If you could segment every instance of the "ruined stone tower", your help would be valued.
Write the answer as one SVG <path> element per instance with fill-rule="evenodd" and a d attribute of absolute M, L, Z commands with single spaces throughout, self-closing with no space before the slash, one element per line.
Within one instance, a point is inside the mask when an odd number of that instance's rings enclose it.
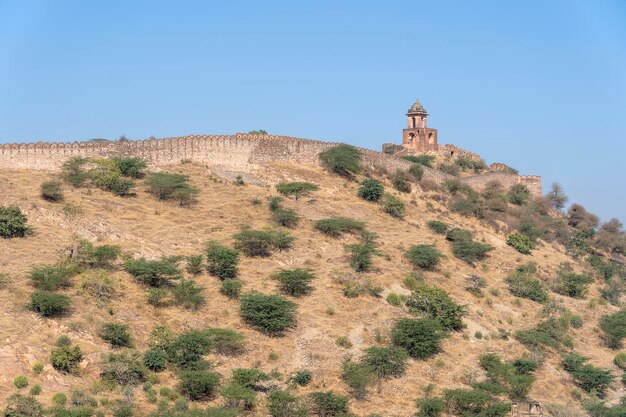
<path fill-rule="evenodd" d="M 427 120 L 428 114 L 421 103 L 417 100 L 406 113 L 407 117 L 407 128 L 403 130 L 403 141 L 402 145 L 406 149 L 408 153 L 423 153 L 433 151 L 438 151 L 439 148 L 437 140 L 437 129 L 427 128 Z"/>

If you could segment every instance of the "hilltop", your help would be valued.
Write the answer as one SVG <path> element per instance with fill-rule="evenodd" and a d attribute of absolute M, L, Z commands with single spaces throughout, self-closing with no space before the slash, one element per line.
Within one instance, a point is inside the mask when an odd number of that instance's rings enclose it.
<path fill-rule="evenodd" d="M 300 415 L 293 404 L 307 405 L 312 415 L 341 416 L 342 398 L 349 398 L 349 412 L 357 416 L 466 415 L 505 415 L 513 400 L 536 400 L 552 415 L 624 415 L 623 361 L 615 360 L 622 339 L 624 233 L 620 225 L 602 225 L 580 206 L 563 214 L 558 192 L 548 200 L 529 190 L 517 174 L 503 171 L 501 166 L 478 170 L 486 179 L 477 184 L 476 166 L 467 159 L 442 156 L 414 161 L 354 148 L 348 151 L 360 166 L 319 164 L 319 153 L 348 149 L 338 144 L 251 135 L 228 140 L 228 152 L 211 153 L 201 146 L 226 147 L 226 139 L 176 139 L 177 148 L 162 145 L 166 140 L 136 144 L 98 143 L 64 147 L 3 145 L 0 207 L 16 207 L 27 217 L 25 236 L 1 239 L 0 338 L 0 406 L 15 410 L 17 391 L 25 403 L 33 386 L 41 386 L 34 398 L 52 415 L 146 415 L 192 415 L 185 408 L 227 407 L 203 412 L 207 416 L 267 416 L 271 393 L 284 393 L 281 416 Z M 156 344 L 154 329 L 168 327 L 174 335 L 217 328 L 230 330 L 230 348 L 220 350 L 212 338 L 191 365 L 172 358 L 173 345 Z M 254 324 L 242 311 L 242 302 L 255 293 L 282 295 L 270 309 L 292 305 L 295 321 L 275 333 Z M 51 291 L 66 296 L 72 304 L 60 315 L 33 311 L 32 294 L 53 280 L 49 270 L 34 278 L 38 266 L 65 265 L 68 282 Z M 105 371 L 117 354 L 158 350 L 163 355 L 164 371 L 138 370 L 126 385 Z M 225 289 L 218 272 L 207 270 L 207 244 L 210 240 L 225 251 L 239 248 L 236 279 L 242 286 L 239 299 Z M 425 320 L 441 338 L 439 348 L 420 357 L 396 336 L 402 319 Z M 377 376 L 361 359 L 369 347 L 392 348 L 404 370 Z M 197 367 L 222 380 L 213 394 L 195 398 L 191 387 L 180 385 L 185 373 Z M 275 275 L 281 270 L 311 272 L 310 289 L 286 294 Z M 147 266 L 137 262 L 162 260 L 161 269 L 175 268 L 160 295 L 145 279 Z M 51 352 L 68 346 L 65 335 L 83 356 L 69 372 L 52 365 Z M 154 174 L 179 174 L 175 191 L 163 199 Z M 109 323 L 123 325 L 112 331 L 123 342 L 126 329 L 131 341 L 114 348 L 103 328 Z M 331 237 L 318 221 L 336 217 L 346 231 Z M 313 393 L 331 391 L 336 412 L 321 409 Z M 151 162 L 134 175 L 120 168 L 124 162 L 137 163 L 136 156 Z M 368 181 L 377 196 L 376 184 L 384 187 L 383 205 L 361 190 Z M 618 330 L 613 335 L 600 328 L 603 317 L 616 317 Z M 585 386 L 587 371 L 612 380 Z M 247 374 L 249 385 L 232 376 L 237 368 L 258 370 Z M 245 250 L 261 245 L 269 256 L 249 256 Z M 265 231 L 251 243 L 240 235 L 248 231 Z M 570 355 L 573 351 L 589 358 L 590 369 Z M 441 171 L 442 164 L 458 166 L 456 175 Z M 98 262 L 84 256 L 103 246 Z M 126 152 L 124 148 L 142 146 L 143 152 Z M 63 392 L 70 401 L 61 407 L 59 395 Z M 303 195 L 289 194 L 305 183 Z M 8 415 L 42 415 L 31 402 L 31 414 Z M 173 292 L 186 281 L 188 291 Z"/>

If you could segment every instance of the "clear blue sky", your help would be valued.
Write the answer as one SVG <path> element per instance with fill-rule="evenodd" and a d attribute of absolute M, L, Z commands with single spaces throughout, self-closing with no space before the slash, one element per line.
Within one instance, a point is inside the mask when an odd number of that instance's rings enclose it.
<path fill-rule="evenodd" d="M 196 134 L 222 134 L 264 129 L 272 133 L 345 142 L 379 150 L 381 142 L 400 141 L 407 108 L 418 97 L 430 113 L 429 125 L 439 129 L 440 143 L 452 143 L 478 153 L 489 162 L 502 161 L 524 173 L 544 176 L 544 190 L 554 181 L 561 182 L 570 198 L 606 219 L 614 216 L 626 221 L 625 155 L 626 125 L 626 1 L 619 1 L 374 1 L 257 2 L 177 1 L 0 1 L 0 143 L 120 137 L 138 138 Z"/>

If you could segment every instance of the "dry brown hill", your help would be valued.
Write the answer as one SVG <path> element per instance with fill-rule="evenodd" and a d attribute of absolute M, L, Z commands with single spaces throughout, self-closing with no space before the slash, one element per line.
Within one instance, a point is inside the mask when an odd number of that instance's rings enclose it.
<path fill-rule="evenodd" d="M 525 262 L 536 261 L 539 276 L 555 277 L 562 263 L 569 262 L 577 272 L 589 269 L 587 265 L 568 256 L 562 245 L 542 243 L 531 255 L 522 255 L 506 244 L 506 235 L 481 221 L 456 214 L 416 185 L 409 195 L 392 191 L 408 205 L 405 220 L 392 219 L 379 206 L 357 198 L 358 181 L 349 181 L 318 168 L 272 163 L 256 174 L 258 186 L 245 177 L 246 185 L 237 185 L 203 166 L 190 164 L 167 167 L 168 171 L 189 174 L 193 185 L 200 189 L 197 203 L 188 208 L 157 200 L 138 186 L 137 196 L 122 198 L 96 188 L 64 188 L 65 202 L 53 203 L 40 199 L 40 184 L 50 178 L 50 174 L 34 171 L 0 172 L 0 206 L 17 205 L 27 216 L 33 232 L 24 238 L 0 239 L 0 271 L 11 277 L 0 293 L 0 406 L 17 390 L 13 378 L 26 374 L 30 387 L 39 383 L 43 390 L 36 398 L 49 407 L 53 393 L 82 388 L 99 400 L 125 398 L 121 388 L 106 389 L 98 381 L 103 355 L 114 350 L 98 336 L 102 323 L 114 321 L 128 324 L 137 350 L 145 352 L 150 332 L 157 324 L 167 324 L 176 332 L 195 328 L 220 327 L 234 330 L 246 336 L 246 352 L 240 356 L 208 355 L 216 370 L 227 378 L 232 369 L 258 367 L 265 371 L 279 370 L 283 378 L 273 382 L 283 387 L 286 376 L 305 368 L 314 374 L 311 385 L 295 389 L 298 394 L 329 390 L 349 396 L 348 388 L 342 380 L 342 362 L 348 354 L 358 359 L 365 348 L 390 344 L 390 329 L 398 318 L 413 317 L 406 309 L 386 302 L 388 293 L 410 295 L 402 280 L 414 270 L 403 254 L 414 244 L 433 244 L 447 256 L 434 271 L 424 271 L 425 283 L 445 289 L 455 301 L 466 306 L 465 329 L 452 333 L 443 341 L 442 352 L 426 360 L 410 360 L 405 375 L 372 386 L 365 400 L 350 399 L 350 411 L 358 416 L 408 417 L 416 412 L 415 400 L 424 396 L 426 387 L 433 384 L 432 396 L 451 388 L 468 388 L 468 383 L 484 375 L 477 360 L 481 354 L 494 353 L 509 361 L 532 353 L 512 336 L 517 330 L 529 328 L 540 321 L 541 304 L 511 295 L 505 282 L 506 275 Z M 245 324 L 239 316 L 239 303 L 219 293 L 220 281 L 204 272 L 195 280 L 205 288 L 206 304 L 195 312 L 173 305 L 157 308 L 147 304 L 145 290 L 118 263 L 112 274 L 122 287 L 121 294 L 108 305 L 99 305 L 75 286 L 62 292 L 72 297 L 71 313 L 61 318 L 43 318 L 28 308 L 32 285 L 26 274 L 33 266 L 54 263 L 82 238 L 97 244 L 115 244 L 131 257 L 154 259 L 164 256 L 202 254 L 209 239 L 233 246 L 233 235 L 245 227 L 262 228 L 271 222 L 266 198 L 277 193 L 271 186 L 281 181 L 308 181 L 318 184 L 321 189 L 299 200 L 285 199 L 284 205 L 294 209 L 302 219 L 292 233 L 296 239 L 292 249 L 264 258 L 241 257 L 240 274 L 244 290 L 278 294 L 277 283 L 269 277 L 279 268 L 310 268 L 316 274 L 311 295 L 290 299 L 297 304 L 297 325 L 282 337 L 268 337 Z M 619 308 L 599 301 L 600 281 L 594 282 L 584 300 L 550 294 L 583 320 L 582 328 L 570 329 L 576 351 L 590 357 L 590 364 L 612 370 L 618 377 L 606 394 L 607 403 L 616 404 L 625 392 L 619 378 L 621 371 L 612 363 L 616 352 L 606 347 L 597 328 L 600 315 L 617 312 Z M 355 236 L 332 238 L 315 231 L 313 221 L 332 216 L 344 216 L 366 222 L 368 230 L 377 233 L 380 256 L 374 256 L 372 272 L 357 273 L 350 267 L 344 245 L 358 242 Z M 543 403 L 579 408 L 571 375 L 562 368 L 560 354 L 549 348 L 528 397 Z M 436 219 L 474 232 L 476 240 L 496 247 L 486 259 L 472 266 L 454 257 L 444 236 L 433 233 L 425 223 Z M 78 375 L 62 374 L 50 365 L 50 351 L 61 334 L 68 335 L 84 352 Z M 355 298 L 345 297 L 342 283 L 351 280 L 383 288 L 379 298 L 365 293 Z M 131 396 L 140 416 L 156 409 L 139 385 Z M 475 273 L 487 280 L 481 298 L 465 290 L 467 277 Z M 176 374 L 162 372 L 154 388 L 177 386 Z M 265 394 L 259 394 L 257 406 L 246 415 L 266 417 Z M 35 375 L 31 367 L 40 360 L 45 365 L 42 373 Z M 224 400 L 220 396 L 199 406 L 222 405 Z M 113 409 L 105 403 L 97 408 L 109 416 Z M 339 337 L 346 337 L 350 343 L 336 344 Z M 386 190 L 394 190 L 387 180 Z M 256 197 L 262 204 L 251 204 Z"/>

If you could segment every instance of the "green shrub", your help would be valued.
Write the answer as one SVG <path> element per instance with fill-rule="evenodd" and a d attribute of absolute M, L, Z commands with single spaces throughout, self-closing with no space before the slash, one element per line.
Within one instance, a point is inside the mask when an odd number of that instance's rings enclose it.
<path fill-rule="evenodd" d="M 212 344 L 216 352 L 225 356 L 235 356 L 245 352 L 245 337 L 238 333 L 228 329 L 218 328 L 208 328 L 205 332 Z"/>
<path fill-rule="evenodd" d="M 300 219 L 296 212 L 292 209 L 284 208 L 280 207 L 271 213 L 271 220 L 278 225 L 284 227 L 291 228 L 295 227 Z"/>
<path fill-rule="evenodd" d="M 124 288 L 120 281 L 116 278 L 111 277 L 108 271 L 100 269 L 96 269 L 94 270 L 89 270 L 79 276 L 79 293 L 85 295 L 95 298 L 98 305 L 105 303 L 115 298 L 119 295 L 119 290 Z"/>
<path fill-rule="evenodd" d="M 391 292 L 386 296 L 386 301 L 390 304 L 397 307 L 401 307 L 402 304 L 404 300 L 404 297 L 396 293 Z"/>
<path fill-rule="evenodd" d="M 194 201 L 196 196 L 199 192 L 198 188 L 193 187 L 188 183 L 189 177 L 186 175 L 163 172 L 151 173 L 146 179 L 144 183 L 148 192 L 154 195 L 161 200 L 178 200 L 181 205 L 188 205 Z"/>
<path fill-rule="evenodd" d="M 447 408 L 452 415 L 467 416 L 480 416 L 503 417 L 509 413 L 511 408 L 510 403 L 502 403 L 494 402 L 488 393 L 480 390 L 472 389 L 449 389 L 444 391 L 444 401 Z"/>
<path fill-rule="evenodd" d="M 145 367 L 152 371 L 159 372 L 165 370 L 167 366 L 167 357 L 166 353 L 162 350 L 156 349 L 152 349 L 145 352 L 143 358 L 143 363 Z"/>
<path fill-rule="evenodd" d="M 609 260 L 605 262 L 601 256 L 593 254 L 588 256 L 587 261 L 592 267 L 597 272 L 606 280 L 610 279 L 621 271 L 623 267 L 619 263 Z"/>
<path fill-rule="evenodd" d="M 169 290 L 165 288 L 159 287 L 152 287 L 147 289 L 147 303 L 155 307 L 161 307 L 167 304 L 166 300 L 170 294 Z"/>
<path fill-rule="evenodd" d="M 583 320 L 581 316 L 579 315 L 572 315 L 569 317 L 571 326 L 578 329 L 579 327 L 580 329 L 583 325 Z"/>
<path fill-rule="evenodd" d="M 42 389 L 41 385 L 37 384 L 35 385 L 33 385 L 30 390 L 30 395 L 37 395 L 41 394 Z"/>
<path fill-rule="evenodd" d="M 394 188 L 399 191 L 405 193 L 411 193 L 411 184 L 408 177 L 405 173 L 401 171 L 397 171 L 390 179 Z"/>
<path fill-rule="evenodd" d="M 454 302 L 444 290 L 424 284 L 420 284 L 406 299 L 406 305 L 412 313 L 420 315 L 425 315 L 438 321 L 443 329 L 460 330 L 463 326 L 462 319 L 466 312 L 466 308 Z"/>
<path fill-rule="evenodd" d="M 322 219 L 315 222 L 314 227 L 321 232 L 329 236 L 336 237 L 340 236 L 345 233 L 353 233 L 365 230 L 365 223 L 348 218 L 342 217 L 332 217 L 330 218 Z"/>
<path fill-rule="evenodd" d="M 0 206 L 0 237 L 5 238 L 24 237 L 30 228 L 26 226 L 27 221 L 26 217 L 17 206 Z"/>
<path fill-rule="evenodd" d="M 290 392 L 277 389 L 272 391 L 268 394 L 267 407 L 269 414 L 273 417 L 306 417 L 309 415 L 309 411 L 305 404 L 296 396 Z"/>
<path fill-rule="evenodd" d="M 486 257 L 489 252 L 495 249 L 494 247 L 489 245 L 476 242 L 468 241 L 456 241 L 458 242 L 453 242 L 452 249 L 454 256 L 462 260 L 471 265 L 477 261 L 482 260 Z"/>
<path fill-rule="evenodd" d="M 33 396 L 29 396 L 17 393 L 16 393 L 9 396 L 6 400 L 6 407 L 3 411 L 2 415 L 5 417 L 42 417 L 46 415 L 44 408 Z"/>
<path fill-rule="evenodd" d="M 571 338 L 568 334 L 569 326 L 569 320 L 565 317 L 558 318 L 550 318 L 537 324 L 534 328 L 516 331 L 515 337 L 523 344 L 533 349 L 544 347 L 549 347 L 559 349 L 573 346 L 573 342 Z"/>
<path fill-rule="evenodd" d="M 385 193 L 381 201 L 381 205 L 384 212 L 395 218 L 402 219 L 404 218 L 406 212 L 406 208 L 404 202 L 400 199 L 390 194 Z"/>
<path fill-rule="evenodd" d="M 367 394 L 367 388 L 375 381 L 375 375 L 370 367 L 363 363 L 355 363 L 345 360 L 342 366 L 342 373 L 341 378 L 348 386 L 352 395 L 357 399 L 361 400 L 365 398 Z"/>
<path fill-rule="evenodd" d="M 363 199 L 367 201 L 374 202 L 378 202 L 384 194 L 384 188 L 383 184 L 379 181 L 375 179 L 368 178 L 363 180 L 360 185 L 358 192 L 358 196 Z"/>
<path fill-rule="evenodd" d="M 604 315 L 599 319 L 600 328 L 604 334 L 604 337 L 608 347 L 612 349 L 617 349 L 622 347 L 622 341 L 626 336 L 626 309 L 623 309 L 613 314 Z"/>
<path fill-rule="evenodd" d="M 180 382 L 178 387 L 182 394 L 191 400 L 206 400 L 214 398 L 217 392 L 221 378 L 220 374 L 202 370 L 196 371 L 184 371 L 180 372 L 179 377 Z"/>
<path fill-rule="evenodd" d="M 592 278 L 586 275 L 567 272 L 563 272 L 558 278 L 555 287 L 555 291 L 560 294 L 575 298 L 584 298 L 589 285 L 593 282 Z"/>
<path fill-rule="evenodd" d="M 454 228 L 447 231 L 446 236 L 446 240 L 453 242 L 462 242 L 471 241 L 473 237 L 473 233 L 467 230 L 459 228 Z"/>
<path fill-rule="evenodd" d="M 176 303 L 186 309 L 193 310 L 197 310 L 206 303 L 203 293 L 204 287 L 196 285 L 196 281 L 192 280 L 183 279 L 171 290 Z"/>
<path fill-rule="evenodd" d="M 120 402 L 117 406 L 113 411 L 112 416 L 115 417 L 132 417 L 134 414 L 134 410 L 132 405 Z"/>
<path fill-rule="evenodd" d="M 288 270 L 282 269 L 273 274 L 272 278 L 278 281 L 280 290 L 285 294 L 298 297 L 308 294 L 312 289 L 310 283 L 315 277 L 313 272 L 308 269 L 301 269 L 297 268 Z"/>
<path fill-rule="evenodd" d="M 281 250 L 286 250 L 290 248 L 295 238 L 286 232 L 279 230 L 245 230 L 238 233 L 234 236 L 236 248 L 240 250 L 249 257 L 269 257 L 274 249 Z"/>
<path fill-rule="evenodd" d="M 372 263 L 372 255 L 377 253 L 375 246 L 371 243 L 363 243 L 357 244 L 346 245 L 346 249 L 350 254 L 350 266 L 357 272 L 365 272 L 370 270 Z"/>
<path fill-rule="evenodd" d="M 311 411 L 319 417 L 338 417 L 343 413 L 347 413 L 349 401 L 348 398 L 336 394 L 332 391 L 326 392 L 314 392 L 310 394 L 311 406 Z"/>
<path fill-rule="evenodd" d="M 63 191 L 60 182 L 56 180 L 50 180 L 52 181 L 47 181 L 41 184 L 40 189 L 40 194 L 42 198 L 48 201 L 54 202 L 58 202 L 64 199 Z"/>
<path fill-rule="evenodd" d="M 548 301 L 549 297 L 546 289 L 542 282 L 523 270 L 518 270 L 509 274 L 505 280 L 508 286 L 509 291 L 515 296 L 528 299 L 540 303 L 544 303 Z"/>
<path fill-rule="evenodd" d="M 242 286 L 241 282 L 235 279 L 227 279 L 222 282 L 220 289 L 220 292 L 224 295 L 231 299 L 235 299 L 239 298 L 241 291 Z"/>
<path fill-rule="evenodd" d="M 619 367 L 621 369 L 626 370 L 626 352 L 619 352 L 615 357 L 613 361 L 615 365 Z"/>
<path fill-rule="evenodd" d="M 408 172 L 414 179 L 418 181 L 422 179 L 424 173 L 424 169 L 418 164 L 414 164 L 409 168 Z"/>
<path fill-rule="evenodd" d="M 511 363 L 515 369 L 518 374 L 528 374 L 532 373 L 537 370 L 539 366 L 538 362 L 532 359 L 516 359 Z"/>
<path fill-rule="evenodd" d="M 259 331 L 271 336 L 280 336 L 288 329 L 295 326 L 295 320 L 296 304 L 293 303 L 278 295 L 268 295 L 257 293 L 250 293 L 243 296 L 241 299 L 240 313 L 244 321 Z"/>
<path fill-rule="evenodd" d="M 255 408 L 256 402 L 256 392 L 252 389 L 235 383 L 231 383 L 222 388 L 220 394 L 225 400 L 225 406 L 230 409 L 236 409 L 244 411 L 249 411 Z"/>
<path fill-rule="evenodd" d="M 454 164 L 442 164 L 439 166 L 439 170 L 445 173 L 449 174 L 453 176 L 457 176 L 458 177 L 460 173 L 460 168 L 458 165 Z"/>
<path fill-rule="evenodd" d="M 412 246 L 405 254 L 405 256 L 414 267 L 424 269 L 431 270 L 435 268 L 444 256 L 434 245 L 421 244 Z"/>
<path fill-rule="evenodd" d="M 147 162 L 141 159 L 134 157 L 113 157 L 112 160 L 118 168 L 122 175 L 126 177 L 135 178 L 141 178 L 145 175 L 144 171 L 147 166 Z"/>
<path fill-rule="evenodd" d="M 126 351 L 118 354 L 110 353 L 101 368 L 101 377 L 106 381 L 124 386 L 134 385 L 145 381 L 148 373 L 147 369 L 144 365 L 142 355 L 138 352 L 132 352 Z"/>
<path fill-rule="evenodd" d="M 15 387 L 19 389 L 24 388 L 27 386 L 28 386 L 28 381 L 27 377 L 23 375 L 18 375 L 20 376 L 15 377 L 13 381 Z"/>
<path fill-rule="evenodd" d="M 197 370 L 206 369 L 209 365 L 202 357 L 206 355 L 214 348 L 214 343 L 211 337 L 207 331 L 192 329 L 179 335 L 174 339 L 170 341 L 168 336 L 162 347 L 168 355 L 168 361 L 182 369 Z"/>
<path fill-rule="evenodd" d="M 439 417 L 444 409 L 445 405 L 443 400 L 439 398 L 424 398 L 416 400 L 416 405 L 418 409 L 418 412 L 415 417 Z"/>
<path fill-rule="evenodd" d="M 153 287 L 163 287 L 171 285 L 171 280 L 181 278 L 181 273 L 177 266 L 178 258 L 163 258 L 160 260 L 146 260 L 144 257 L 139 259 L 129 259 L 125 261 L 124 266 L 127 272 L 134 276 L 140 283 Z"/>
<path fill-rule="evenodd" d="M 509 200 L 512 204 L 519 205 L 523 205 L 527 203 L 530 197 L 530 192 L 526 186 L 522 184 L 514 184 L 509 190 L 507 194 Z"/>
<path fill-rule="evenodd" d="M 232 381 L 237 384 L 243 386 L 247 388 L 256 389 L 262 389 L 259 386 L 260 383 L 272 379 L 272 376 L 268 374 L 257 368 L 238 368 L 233 370 L 232 377 Z"/>
<path fill-rule="evenodd" d="M 430 167 L 432 167 L 432 162 L 434 161 L 435 157 L 434 155 L 428 155 L 424 154 L 422 155 L 413 155 L 403 156 L 402 159 L 404 159 L 414 163 Z"/>
<path fill-rule="evenodd" d="M 67 403 L 67 396 L 63 393 L 58 392 L 60 393 L 57 393 L 53 394 L 52 401 L 55 407 L 60 408 L 64 408 Z"/>
<path fill-rule="evenodd" d="M 301 197 L 309 194 L 313 191 L 319 190 L 319 186 L 315 184 L 308 182 L 290 182 L 284 183 L 284 182 L 276 185 L 276 190 L 282 195 L 295 197 L 296 201 Z"/>
<path fill-rule="evenodd" d="M 66 336 L 64 339 L 60 338 L 57 342 L 57 347 L 51 350 L 51 363 L 54 368 L 62 372 L 69 373 L 76 373 L 78 370 L 78 365 L 83 358 L 81 350 L 79 346 L 71 346 L 71 341 Z"/>
<path fill-rule="evenodd" d="M 435 220 L 427 222 L 427 225 L 432 231 L 438 234 L 446 234 L 449 228 L 449 225 L 443 222 Z"/>
<path fill-rule="evenodd" d="M 270 196 L 269 198 L 268 196 L 269 207 L 270 211 L 274 211 L 279 209 L 283 200 L 283 198 L 278 196 Z"/>
<path fill-rule="evenodd" d="M 187 258 L 186 272 L 195 276 L 202 274 L 203 264 L 202 266 L 203 259 L 203 255 L 189 255 Z"/>
<path fill-rule="evenodd" d="M 438 353 L 440 349 L 440 342 L 444 335 L 439 322 L 432 319 L 405 319 L 397 320 L 392 330 L 392 343 L 398 347 L 403 348 L 407 351 L 408 355 L 416 359 L 425 359 Z"/>
<path fill-rule="evenodd" d="M 44 364 L 40 361 L 38 361 L 34 363 L 32 367 L 32 370 L 35 375 L 38 375 L 42 373 L 44 369 Z"/>
<path fill-rule="evenodd" d="M 95 246 L 88 241 L 82 239 L 79 243 L 77 256 L 72 260 L 82 266 L 93 268 L 109 268 L 114 261 L 121 255 L 121 248 L 116 245 L 105 245 Z"/>
<path fill-rule="evenodd" d="M 312 380 L 312 376 L 313 376 L 312 372 L 308 370 L 301 370 L 303 371 L 294 372 L 289 379 L 290 382 L 300 386 L 306 386 L 310 384 Z"/>
<path fill-rule="evenodd" d="M 34 267 L 31 269 L 28 275 L 35 288 L 47 291 L 54 291 L 70 287 L 72 283 L 71 278 L 76 275 L 79 271 L 75 265 L 67 263 L 60 263 L 62 264 L 57 264 Z"/>
<path fill-rule="evenodd" d="M 397 377 L 403 375 L 405 370 L 408 356 L 404 349 L 396 347 L 372 347 L 365 350 L 365 353 L 362 360 L 374 373 L 379 379 Z"/>
<path fill-rule="evenodd" d="M 32 310 L 46 317 L 54 317 L 59 316 L 68 312 L 71 305 L 71 301 L 69 297 L 55 292 L 48 291 L 36 290 L 31 295 L 31 306 Z"/>
<path fill-rule="evenodd" d="M 237 267 L 239 260 L 239 252 L 215 241 L 210 241 L 207 245 L 207 269 L 210 274 L 216 276 L 222 280 L 230 278 L 235 278 L 237 275 Z"/>
<path fill-rule="evenodd" d="M 329 171 L 345 177 L 351 177 L 354 175 L 359 173 L 361 169 L 360 165 L 361 159 L 361 154 L 359 150 L 349 145 L 341 144 L 319 153 L 319 157 L 322 165 Z"/>
<path fill-rule="evenodd" d="M 588 392 L 594 391 L 602 396 L 604 392 L 613 381 L 615 377 L 609 370 L 604 370 L 587 364 L 588 358 L 583 357 L 575 353 L 573 353 L 566 356 L 563 360 L 563 368 L 570 373 L 579 387 Z"/>
<path fill-rule="evenodd" d="M 506 243 L 515 249 L 519 252 L 523 254 L 530 254 L 534 246 L 533 242 L 529 237 L 522 233 L 518 232 L 512 232 L 508 237 Z"/>
<path fill-rule="evenodd" d="M 128 325 L 119 323 L 105 323 L 102 327 L 100 331 L 100 337 L 104 340 L 108 342 L 114 347 L 131 347 L 131 336 L 128 329 Z"/>

